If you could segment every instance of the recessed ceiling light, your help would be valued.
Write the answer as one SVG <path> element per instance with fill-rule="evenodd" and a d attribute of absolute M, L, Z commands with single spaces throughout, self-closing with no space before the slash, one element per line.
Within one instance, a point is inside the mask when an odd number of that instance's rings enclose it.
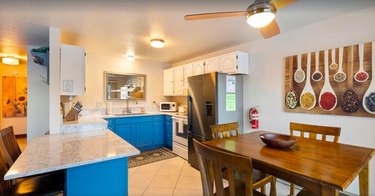
<path fill-rule="evenodd" d="M 155 48 L 163 48 L 165 45 L 164 40 L 160 39 L 152 39 L 150 42 L 151 46 Z"/>
<path fill-rule="evenodd" d="M 3 57 L 2 59 L 2 63 L 4 64 L 11 65 L 19 65 L 19 59 L 12 57 Z"/>
<path fill-rule="evenodd" d="M 128 54 L 126 60 L 129 61 L 134 61 L 135 60 L 135 56 L 132 54 Z"/>

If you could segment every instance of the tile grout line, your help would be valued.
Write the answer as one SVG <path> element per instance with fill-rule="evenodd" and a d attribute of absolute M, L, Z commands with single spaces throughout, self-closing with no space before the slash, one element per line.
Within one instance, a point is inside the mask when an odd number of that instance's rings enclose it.
<path fill-rule="evenodd" d="M 178 178 L 175 186 L 173 191 L 172 196 L 174 196 L 175 191 L 178 183 L 180 179 L 181 175 L 186 163 L 188 162 L 185 160 L 184 159 L 184 163 L 181 170 Z"/>
<path fill-rule="evenodd" d="M 141 195 L 145 195 L 144 194 L 151 184 L 158 173 L 161 168 L 162 168 L 165 163 L 165 160 L 163 160 L 163 162 L 160 167 L 154 175 L 150 182 L 147 186 L 143 191 Z"/>

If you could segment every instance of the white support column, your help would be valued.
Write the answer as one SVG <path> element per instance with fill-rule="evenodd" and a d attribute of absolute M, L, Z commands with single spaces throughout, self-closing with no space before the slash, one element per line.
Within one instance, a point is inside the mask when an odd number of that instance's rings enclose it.
<path fill-rule="evenodd" d="M 49 92 L 49 119 L 50 125 L 49 123 L 50 134 L 59 134 L 61 125 L 60 112 L 60 74 L 60 50 L 61 46 L 60 41 L 60 29 L 53 27 L 49 27 L 49 35 L 50 57 L 50 67 L 49 71 L 50 75 Z"/>

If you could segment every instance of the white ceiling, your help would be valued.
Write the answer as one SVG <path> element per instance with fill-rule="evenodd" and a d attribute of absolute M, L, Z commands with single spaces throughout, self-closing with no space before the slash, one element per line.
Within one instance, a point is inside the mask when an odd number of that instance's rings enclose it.
<path fill-rule="evenodd" d="M 247 25 L 244 17 L 238 17 L 186 22 L 182 17 L 186 14 L 221 11 L 233 11 L 244 10 L 254 1 L 240 0 L 110 0 L 64 0 L 20 0 L 16 1 L 6 0 L 0 0 L 0 53 L 9 54 L 26 55 L 26 45 L 43 45 L 48 44 L 48 25 L 60 28 L 62 32 L 62 42 L 69 44 L 78 44 L 84 47 L 88 54 L 98 54 L 116 56 L 123 56 L 128 52 L 134 52 L 137 59 L 172 63 L 242 43 L 262 38 L 257 30 Z M 282 32 L 318 21 L 375 5 L 375 0 L 299 0 L 298 2 L 279 10 L 276 17 Z M 162 49 L 151 48 L 148 41 L 153 38 L 163 38 L 166 42 L 166 47 Z"/>

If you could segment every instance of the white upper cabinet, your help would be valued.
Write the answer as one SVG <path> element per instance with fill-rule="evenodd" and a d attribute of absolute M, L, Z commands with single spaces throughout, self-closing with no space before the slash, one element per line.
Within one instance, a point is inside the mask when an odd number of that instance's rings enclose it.
<path fill-rule="evenodd" d="M 175 69 L 171 68 L 163 71 L 163 94 L 166 96 L 173 96 L 174 94 L 174 76 L 174 70 Z"/>
<path fill-rule="evenodd" d="M 193 63 L 194 75 L 197 75 L 204 74 L 204 61 L 198 61 Z"/>
<path fill-rule="evenodd" d="M 76 46 L 62 44 L 61 47 L 61 95 L 76 96 L 84 95 L 85 89 L 85 52 L 84 48 Z"/>
<path fill-rule="evenodd" d="M 174 72 L 173 82 L 174 86 L 174 95 L 183 95 L 184 93 L 184 68 L 183 66 L 180 66 L 173 68 Z"/>
<path fill-rule="evenodd" d="M 221 72 L 225 73 L 234 74 L 248 74 L 249 70 L 249 59 L 248 54 L 243 52 L 238 51 L 236 52 L 235 52 L 227 54 L 220 56 L 220 68 Z"/>
<path fill-rule="evenodd" d="M 205 59 L 205 64 L 204 69 L 205 67 L 205 73 L 218 72 L 220 72 L 220 62 L 218 57 L 212 57 L 214 58 Z"/>
<path fill-rule="evenodd" d="M 182 65 L 168 69 L 164 70 L 163 93 L 166 96 L 176 96 L 187 95 L 188 83 L 188 77 L 196 75 L 200 75 L 206 73 L 215 72 L 219 72 L 231 74 L 248 74 L 249 70 L 249 60 L 248 54 L 244 52 L 237 51 L 234 52 L 198 61 L 188 64 Z"/>
<path fill-rule="evenodd" d="M 188 95 L 188 77 L 192 76 L 194 75 L 193 64 L 185 64 L 187 65 L 183 65 L 184 69 L 184 93 L 182 94 L 187 95 Z"/>

